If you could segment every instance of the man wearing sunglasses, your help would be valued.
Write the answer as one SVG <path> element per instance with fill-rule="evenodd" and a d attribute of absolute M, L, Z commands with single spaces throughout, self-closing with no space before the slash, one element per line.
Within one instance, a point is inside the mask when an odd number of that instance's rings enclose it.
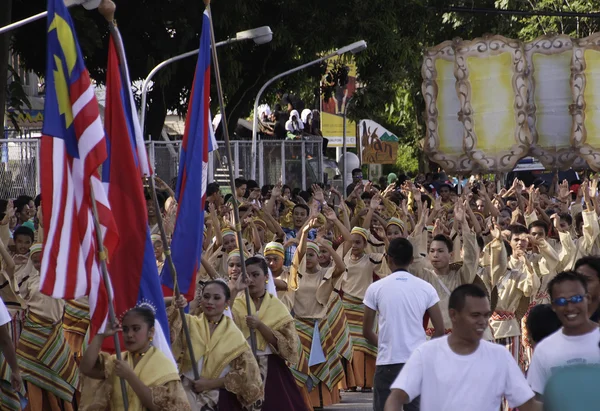
<path fill-rule="evenodd" d="M 544 389 L 551 376 L 565 367 L 581 365 L 591 365 L 600 363 L 600 330 L 597 324 L 589 319 L 588 310 L 589 297 L 586 278 L 575 272 L 562 272 L 549 282 L 548 287 L 552 307 L 562 324 L 562 328 L 539 343 L 536 347 L 528 373 L 528 383 L 540 399 L 544 394 Z"/>

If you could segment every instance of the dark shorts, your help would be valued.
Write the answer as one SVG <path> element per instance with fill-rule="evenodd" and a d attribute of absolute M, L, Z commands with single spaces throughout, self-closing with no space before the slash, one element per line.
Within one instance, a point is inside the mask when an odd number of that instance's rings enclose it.
<path fill-rule="evenodd" d="M 404 365 L 405 364 L 392 364 L 388 365 L 376 366 L 373 386 L 374 388 L 373 405 L 375 411 L 383 411 L 387 400 L 390 394 L 390 388 L 393 383 L 399 374 Z M 420 407 L 420 398 L 418 397 L 411 402 L 404 405 L 404 411 L 419 411 Z"/>

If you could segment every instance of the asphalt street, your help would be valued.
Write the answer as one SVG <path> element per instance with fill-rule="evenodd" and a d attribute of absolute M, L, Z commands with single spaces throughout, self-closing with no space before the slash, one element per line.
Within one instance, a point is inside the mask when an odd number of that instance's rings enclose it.
<path fill-rule="evenodd" d="M 373 411 L 372 400 L 373 393 L 364 393 L 342 392 L 342 399 L 341 403 L 335 405 L 330 407 L 326 407 L 325 410 L 332 411 L 348 410 L 357 411 Z"/>

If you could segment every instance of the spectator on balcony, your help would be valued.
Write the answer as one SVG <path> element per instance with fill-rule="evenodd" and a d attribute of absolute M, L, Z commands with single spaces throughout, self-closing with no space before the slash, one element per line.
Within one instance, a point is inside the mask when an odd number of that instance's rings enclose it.
<path fill-rule="evenodd" d="M 305 107 L 304 102 L 300 98 L 295 95 L 290 93 L 286 93 L 281 89 L 277 91 L 277 100 L 281 102 L 281 106 L 289 113 L 293 110 L 302 111 Z"/>
<path fill-rule="evenodd" d="M 310 126 L 312 122 L 312 111 L 309 109 L 304 109 L 301 113 L 301 119 L 304 124 L 304 129 L 305 133 L 310 133 Z"/>
<path fill-rule="evenodd" d="M 295 136 L 299 135 L 303 132 L 304 128 L 304 124 L 300 118 L 300 116 L 297 110 L 292 110 L 290 113 L 289 120 L 285 123 L 285 128 L 288 133 Z"/>

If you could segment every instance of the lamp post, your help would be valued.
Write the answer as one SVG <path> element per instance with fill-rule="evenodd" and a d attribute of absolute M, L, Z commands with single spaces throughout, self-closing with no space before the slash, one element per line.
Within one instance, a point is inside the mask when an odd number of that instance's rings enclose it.
<path fill-rule="evenodd" d="M 313 65 L 318 64 L 333 57 L 339 56 L 348 52 L 355 54 L 367 48 L 367 45 L 364 39 L 341 48 L 325 56 L 287 71 L 280 74 L 272 78 L 265 83 L 259 91 L 255 99 L 253 116 L 252 141 L 251 160 L 252 158 L 251 179 L 256 181 L 256 169 L 257 147 L 257 132 L 258 122 L 257 111 L 260 98 L 265 89 L 271 84 L 277 80 L 288 75 L 304 69 Z"/>
<path fill-rule="evenodd" d="M 143 82 L 142 87 L 141 106 L 140 121 L 143 135 L 145 128 L 145 123 L 147 96 L 148 89 L 151 79 L 163 68 L 172 63 L 198 54 L 200 50 L 196 49 L 191 51 L 172 57 L 160 63 L 152 69 L 146 78 Z M 258 28 L 248 30 L 236 33 L 236 36 L 220 42 L 215 43 L 215 47 L 231 44 L 239 41 L 252 40 L 258 45 L 265 44 L 271 41 L 273 34 L 269 26 L 263 26 Z"/>
<path fill-rule="evenodd" d="M 343 169 L 342 178 L 343 192 L 342 194 L 344 199 L 348 198 L 346 194 L 347 182 L 347 139 L 347 109 L 349 104 L 353 98 L 352 95 L 345 103 L 343 109 L 343 162 Z M 358 136 L 359 135 L 355 134 L 355 147 L 359 148 L 358 141 Z M 359 151 L 359 156 L 361 154 Z"/>
<path fill-rule="evenodd" d="M 48 12 L 45 11 L 29 17 L 2 27 L 0 29 L 0 34 L 4 33 L 38 20 L 43 18 L 47 16 Z M 64 2 L 67 7 L 70 7 L 76 5 L 81 5 L 88 10 L 96 9 L 100 4 L 102 0 L 65 0 Z"/>

